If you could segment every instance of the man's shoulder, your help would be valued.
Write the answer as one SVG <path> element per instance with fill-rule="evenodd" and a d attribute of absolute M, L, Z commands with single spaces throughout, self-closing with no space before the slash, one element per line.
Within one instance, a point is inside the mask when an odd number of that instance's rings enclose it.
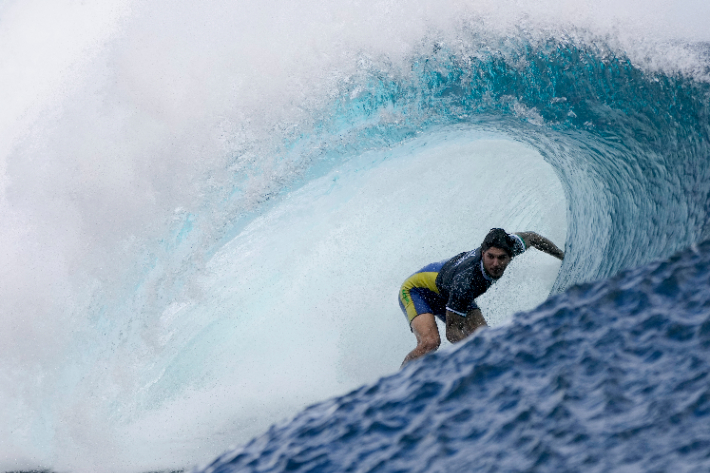
<path fill-rule="evenodd" d="M 479 249 L 463 252 L 451 258 L 444 264 L 439 273 L 437 280 L 443 283 L 446 282 L 450 282 L 461 277 L 471 277 L 472 272 L 477 266 L 477 262 L 480 261 L 480 253 Z"/>
<path fill-rule="evenodd" d="M 480 272 L 481 258 L 480 249 L 476 249 L 471 251 L 465 252 L 457 256 L 455 261 L 452 261 L 450 268 L 453 278 L 458 280 L 465 279 L 470 279 L 475 276 L 476 272 Z"/>
<path fill-rule="evenodd" d="M 453 258 L 454 267 L 465 266 L 474 262 L 481 259 L 480 247 L 470 251 L 463 252 Z"/>

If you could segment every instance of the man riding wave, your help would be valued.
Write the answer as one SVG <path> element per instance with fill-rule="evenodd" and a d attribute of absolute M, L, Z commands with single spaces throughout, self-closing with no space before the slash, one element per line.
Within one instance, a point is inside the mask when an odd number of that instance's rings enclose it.
<path fill-rule="evenodd" d="M 530 246 L 563 260 L 565 254 L 549 240 L 534 232 L 521 232 L 509 234 L 504 229 L 494 228 L 488 233 L 480 247 L 474 250 L 461 253 L 448 260 L 430 264 L 413 274 L 402 284 L 399 295 L 399 303 L 417 340 L 417 347 L 407 355 L 402 365 L 438 348 L 440 344 L 440 338 L 434 317 L 439 317 L 446 325 L 446 337 L 450 342 L 455 343 L 467 337 L 479 328 L 488 325 L 474 300 L 483 293 L 504 274 L 506 268 L 512 259 L 526 251 Z"/>

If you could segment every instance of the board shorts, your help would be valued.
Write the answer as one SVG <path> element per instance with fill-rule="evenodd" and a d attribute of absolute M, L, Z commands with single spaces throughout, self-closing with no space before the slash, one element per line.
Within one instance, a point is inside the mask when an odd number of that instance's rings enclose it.
<path fill-rule="evenodd" d="M 448 260 L 430 264 L 408 277 L 401 286 L 398 299 L 400 307 L 408 321 L 410 325 L 413 319 L 417 316 L 424 313 L 431 313 L 443 321 L 446 322 L 446 305 L 447 301 L 440 294 L 435 282 L 438 274 L 442 267 Z"/>

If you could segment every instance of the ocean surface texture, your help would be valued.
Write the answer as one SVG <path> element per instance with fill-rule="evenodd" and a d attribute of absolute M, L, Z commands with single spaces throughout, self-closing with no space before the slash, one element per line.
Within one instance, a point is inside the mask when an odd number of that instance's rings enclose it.
<path fill-rule="evenodd" d="M 570 0 L 519 2 L 514 0 L 228 1 L 107 0 L 95 6 L 75 0 L 0 1 L 0 471 L 137 472 L 155 471 L 306 472 L 710 471 L 710 3 L 703 1 Z M 477 301 L 491 327 L 398 370 L 415 341 L 398 306 L 397 295 L 403 279 L 427 264 L 477 247 L 491 227 L 541 233 L 566 250 L 564 262 L 532 249 L 514 260 L 501 280 Z"/>

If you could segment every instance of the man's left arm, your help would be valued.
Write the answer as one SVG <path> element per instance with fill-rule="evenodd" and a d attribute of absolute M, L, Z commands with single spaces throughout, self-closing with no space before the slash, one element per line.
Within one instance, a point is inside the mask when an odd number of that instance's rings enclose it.
<path fill-rule="evenodd" d="M 537 249 L 553 256 L 561 260 L 564 258 L 564 252 L 558 248 L 555 244 L 548 239 L 534 232 L 516 232 L 515 234 L 522 238 L 527 248 L 531 246 Z"/>

